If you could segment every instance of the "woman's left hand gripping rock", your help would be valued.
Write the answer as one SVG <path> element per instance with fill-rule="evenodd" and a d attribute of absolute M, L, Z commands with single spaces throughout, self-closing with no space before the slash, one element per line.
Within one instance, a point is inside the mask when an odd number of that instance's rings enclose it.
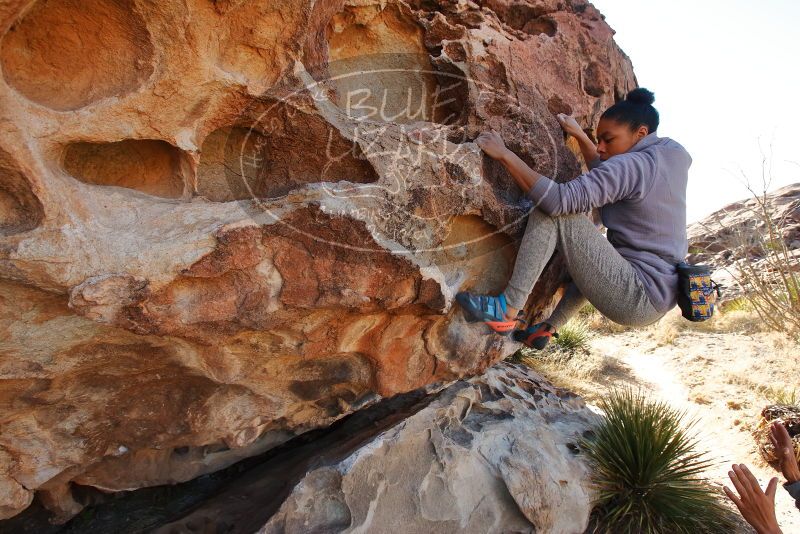
<path fill-rule="evenodd" d="M 499 160 L 503 158 L 507 154 L 508 150 L 499 134 L 493 130 L 483 132 L 475 139 L 475 143 L 489 156 L 494 159 Z"/>

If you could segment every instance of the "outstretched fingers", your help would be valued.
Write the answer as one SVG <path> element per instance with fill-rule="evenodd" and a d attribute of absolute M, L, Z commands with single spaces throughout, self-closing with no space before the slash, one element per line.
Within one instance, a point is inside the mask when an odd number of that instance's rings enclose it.
<path fill-rule="evenodd" d="M 726 486 L 723 486 L 723 490 L 728 498 L 735 504 L 738 509 L 742 512 L 743 504 L 741 500 L 731 489 Z"/>
<path fill-rule="evenodd" d="M 739 465 L 733 463 L 732 470 L 728 474 L 734 486 L 742 499 L 747 500 L 751 499 L 751 490 L 746 478 Z"/>
<path fill-rule="evenodd" d="M 792 446 L 792 441 L 787 429 L 780 421 L 775 421 L 771 424 L 770 431 L 770 438 L 776 449 L 780 448 L 783 449 Z"/>
<path fill-rule="evenodd" d="M 766 488 L 766 492 L 762 491 L 757 479 L 745 464 L 733 464 L 729 476 L 739 495 L 737 495 L 727 487 L 722 488 L 725 493 L 737 507 L 745 520 L 759 533 L 777 533 L 781 532 L 776 520 L 774 506 L 775 495 L 778 482 L 778 478 L 772 478 Z"/>
<path fill-rule="evenodd" d="M 773 477 L 769 482 L 765 492 L 766 496 L 769 497 L 773 504 L 774 504 L 776 492 L 777 491 L 778 479 L 777 477 Z"/>
<path fill-rule="evenodd" d="M 753 495 L 759 495 L 766 492 L 762 492 L 761 487 L 758 481 L 746 465 L 740 463 L 740 466 L 750 486 L 751 491 Z M 770 481 L 769 485 L 773 483 L 773 480 L 777 485 L 777 479 L 775 478 Z M 774 488 L 772 494 L 772 500 L 774 504 L 774 493 L 775 495 Z M 769 496 L 768 492 L 765 493 Z"/>
<path fill-rule="evenodd" d="M 740 463 L 739 467 L 744 475 L 746 481 L 749 485 L 752 492 L 757 493 L 761 491 L 761 488 L 759 482 L 746 465 Z"/>

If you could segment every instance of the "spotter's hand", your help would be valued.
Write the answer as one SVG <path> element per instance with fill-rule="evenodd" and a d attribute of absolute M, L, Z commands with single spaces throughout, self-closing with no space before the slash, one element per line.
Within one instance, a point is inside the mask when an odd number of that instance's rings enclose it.
<path fill-rule="evenodd" d="M 726 486 L 723 487 L 724 492 L 734 503 L 746 521 L 756 530 L 757 534 L 782 534 L 776 519 L 775 508 L 775 496 L 778 479 L 773 477 L 769 482 L 765 491 L 762 490 L 756 478 L 744 464 L 734 464 L 728 474 L 738 494 Z"/>
<path fill-rule="evenodd" d="M 792 483 L 800 481 L 800 467 L 797 460 L 792 439 L 783 423 L 779 421 L 774 421 L 771 426 L 770 431 L 770 438 L 772 443 L 775 448 L 775 454 L 782 472 L 788 483 Z"/>

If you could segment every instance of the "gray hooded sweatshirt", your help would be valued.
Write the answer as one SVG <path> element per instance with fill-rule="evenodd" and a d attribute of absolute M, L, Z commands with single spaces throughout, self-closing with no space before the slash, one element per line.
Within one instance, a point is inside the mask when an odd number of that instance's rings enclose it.
<path fill-rule="evenodd" d="M 683 146 L 668 137 L 660 138 L 653 132 L 644 137 L 626 152 L 603 161 L 598 158 L 588 164 L 589 171 L 568 182 L 559 183 L 542 176 L 526 194 L 543 212 L 552 215 L 586 212 L 599 207 L 602 222 L 607 229 L 607 238 L 617 251 L 631 263 L 641 280 L 655 309 L 664 314 L 676 305 L 678 279 L 676 265 L 686 257 L 688 246 L 686 227 L 686 192 L 689 168 L 693 160 Z"/>

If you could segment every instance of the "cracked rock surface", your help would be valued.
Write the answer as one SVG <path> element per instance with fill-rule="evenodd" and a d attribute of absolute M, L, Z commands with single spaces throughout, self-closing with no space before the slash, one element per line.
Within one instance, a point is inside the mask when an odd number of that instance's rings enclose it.
<path fill-rule="evenodd" d="M 584 0 L 487 1 L 199 0 L 172 1 L 10 0 L 0 6 L 0 519 L 20 513 L 37 497 L 61 522 L 85 506 L 72 490 L 84 486 L 112 492 L 189 480 L 260 453 L 392 395 L 481 373 L 518 347 L 465 321 L 452 302 L 457 290 L 499 293 L 508 279 L 530 204 L 505 171 L 470 142 L 480 131 L 493 127 L 529 165 L 561 182 L 580 173 L 575 146 L 566 145 L 554 114 L 568 111 L 588 129 L 603 110 L 637 84 L 631 66 L 599 12 Z M 557 256 L 534 288 L 525 311 L 532 320 L 549 311 L 565 279 Z"/>

